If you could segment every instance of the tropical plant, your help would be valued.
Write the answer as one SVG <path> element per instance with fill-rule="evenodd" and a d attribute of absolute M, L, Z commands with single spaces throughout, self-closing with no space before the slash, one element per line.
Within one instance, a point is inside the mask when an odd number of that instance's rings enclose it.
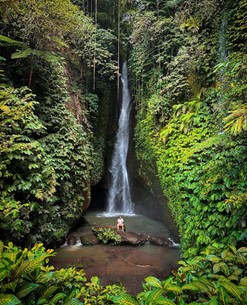
<path fill-rule="evenodd" d="M 93 231 L 96 235 L 99 240 L 105 244 L 110 243 L 115 244 L 119 244 L 121 241 L 121 236 L 118 234 L 114 232 L 115 231 L 109 228 L 100 228 L 98 229 L 94 227 L 92 229 Z"/>
<path fill-rule="evenodd" d="M 53 250 L 45 250 L 42 244 L 36 244 L 30 251 L 26 248 L 22 250 L 13 245 L 11 242 L 5 245 L 0 240 L 0 255 L 1 259 L 0 268 L 0 287 L 1 291 L 0 298 L 0 303 L 5 305 L 18 304 L 62 304 L 67 305 L 78 304 L 83 304 L 76 296 L 76 282 L 78 287 L 80 282 L 85 283 L 86 279 L 82 271 L 79 272 L 72 269 L 67 269 L 67 279 L 62 281 L 57 274 L 59 274 L 61 278 L 61 271 L 53 272 L 54 268 L 47 265 L 49 257 L 53 256 L 54 254 Z M 68 284 L 67 280 L 70 280 L 69 286 Z"/>
<path fill-rule="evenodd" d="M 1 223 L 0 227 L 2 231 L 1 236 L 7 239 L 11 235 L 13 241 L 18 239 L 29 233 L 31 225 L 30 216 L 40 200 L 46 200 L 54 194 L 56 183 L 54 171 L 44 148 L 37 139 L 38 134 L 44 131 L 45 127 L 38 118 L 34 114 L 34 107 L 38 104 L 34 96 L 28 88 L 24 87 L 16 89 L 9 86 L 1 85 L 0 93 L 1 97 L 0 106 L 0 125 L 1 129 L 0 152 L 1 168 L 0 166 L 1 196 L 1 202 L 0 206 L 1 214 Z M 8 223 L 12 223 L 11 227 Z"/>
<path fill-rule="evenodd" d="M 122 285 L 115 284 L 104 286 L 100 283 L 100 279 L 96 276 L 94 276 L 93 278 L 82 287 L 80 292 L 82 296 L 81 298 L 83 301 L 85 305 L 101 305 L 112 304 L 111 298 L 112 300 L 112 298 L 122 294 L 126 291 L 124 287 L 122 287 Z"/>

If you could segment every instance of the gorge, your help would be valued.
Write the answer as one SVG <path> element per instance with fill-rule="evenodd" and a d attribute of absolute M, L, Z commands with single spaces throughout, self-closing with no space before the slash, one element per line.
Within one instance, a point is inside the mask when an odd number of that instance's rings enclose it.
<path fill-rule="evenodd" d="M 134 305 L 168 304 L 243 305 L 247 301 L 246 268 L 247 136 L 246 85 L 247 81 L 246 26 L 246 0 L 226 1 L 207 0 L 139 1 L 93 0 L 0 0 L 0 259 L 0 304 L 52 304 L 75 305 L 127 304 Z M 125 267 L 128 275 L 139 284 L 132 290 L 108 282 L 103 273 L 103 284 L 91 268 L 95 262 L 95 267 L 104 271 L 104 264 L 119 283 Z M 119 240 L 135 232 L 149 236 L 140 247 L 118 244 Z M 81 227 L 100 237 L 100 243 L 88 247 L 81 245 Z M 156 236 L 179 243 L 180 249 L 151 244 L 150 233 L 153 229 Z M 71 266 L 55 269 L 48 263 L 61 258 L 66 249 L 70 252 Z M 115 222 L 120 213 L 126 221 L 126 232 L 117 233 Z M 145 260 L 150 258 L 156 263 L 155 272 Z M 129 104 L 124 112 L 128 117 L 122 121 L 122 106 Z M 143 274 L 143 284 L 139 270 L 146 270 L 151 274 Z M 123 61 L 128 63 L 128 74 L 122 66 Z M 109 266 L 122 259 L 122 265 Z M 58 248 L 67 241 L 71 245 Z M 101 267 L 97 265 L 102 255 Z M 130 272 L 135 267 L 136 276 Z M 88 278 L 84 269 L 88 268 Z"/>

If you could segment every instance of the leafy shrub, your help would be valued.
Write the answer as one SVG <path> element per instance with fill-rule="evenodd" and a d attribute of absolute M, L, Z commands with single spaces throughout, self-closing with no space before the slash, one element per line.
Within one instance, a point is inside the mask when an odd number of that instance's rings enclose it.
<path fill-rule="evenodd" d="M 113 231 L 112 229 L 108 228 L 98 228 L 100 229 L 93 228 L 93 230 L 99 240 L 100 241 L 105 244 L 109 243 L 118 244 L 121 242 L 121 236 Z"/>
<path fill-rule="evenodd" d="M 23 250 L 15 246 L 11 242 L 5 245 L 0 240 L 0 304 L 11 305 L 25 304 L 30 305 L 40 304 L 53 305 L 59 304 L 68 305 L 79 305 L 86 304 L 96 305 L 111 304 L 110 298 L 125 292 L 125 288 L 117 284 L 106 286 L 101 285 L 98 278 L 94 277 L 88 282 L 83 269 L 77 269 L 73 267 L 58 270 L 54 270 L 54 267 L 48 265 L 49 257 L 54 256 L 55 252 L 52 250 L 46 250 L 42 244 L 35 244 L 30 251 L 26 248 Z"/>
<path fill-rule="evenodd" d="M 111 299 L 116 296 L 123 294 L 126 291 L 125 288 L 116 284 L 104 286 L 102 286 L 98 277 L 94 276 L 95 277 L 92 277 L 90 282 L 87 282 L 80 292 L 82 296 L 81 298 L 85 304 L 85 305 L 89 304 L 94 305 L 101 305 L 112 304 Z"/>
<path fill-rule="evenodd" d="M 0 267 L 0 288 L 1 292 L 0 297 L 0 303 L 5 305 L 22 304 L 65 304 L 69 305 L 76 304 L 84 304 L 75 296 L 80 289 L 82 284 L 86 282 L 84 271 L 77 271 L 72 268 L 66 270 L 66 277 L 63 271 L 54 271 L 55 268 L 47 265 L 49 257 L 53 256 L 54 254 L 53 250 L 45 250 L 42 244 L 36 244 L 30 251 L 26 248 L 23 250 L 15 246 L 10 242 L 5 247 L 2 241 L 0 241 L 0 256 L 1 260 Z"/>

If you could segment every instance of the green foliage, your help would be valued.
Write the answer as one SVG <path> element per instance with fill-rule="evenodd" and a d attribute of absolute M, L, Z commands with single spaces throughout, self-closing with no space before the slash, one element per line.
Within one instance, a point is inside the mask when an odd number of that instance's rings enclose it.
<path fill-rule="evenodd" d="M 29 219 L 30 215 L 37 205 L 38 200 L 46 200 L 54 194 L 56 184 L 54 171 L 44 148 L 40 142 L 33 138 L 45 129 L 39 119 L 34 114 L 34 107 L 37 103 L 34 96 L 29 89 L 24 87 L 17 89 L 7 86 L 2 85 L 0 91 L 1 98 L 0 107 L 0 123 L 1 129 L 0 133 L 1 137 L 0 144 L 0 155 L 1 165 L 0 169 L 1 201 L 0 206 L 1 214 L 0 218 L 1 222 L 2 237 L 12 236 L 13 240 L 21 237 L 30 231 L 31 223 Z"/>
<path fill-rule="evenodd" d="M 85 286 L 81 289 L 82 299 L 85 304 L 97 305 L 101 305 L 112 304 L 112 299 L 119 296 L 120 295 L 125 292 L 125 288 L 119 285 L 115 284 L 104 286 L 102 286 L 98 277 L 94 276 L 95 277 L 92 277 L 90 282 L 87 282 Z"/>
<path fill-rule="evenodd" d="M 45 250 L 42 244 L 36 244 L 30 251 L 26 248 L 22 250 L 16 247 L 11 242 L 4 246 L 1 240 L 0 243 L 1 246 L 0 283 L 1 292 L 0 299 L 1 304 L 41 304 L 64 304 L 75 299 L 75 282 L 79 287 L 80 280 L 84 283 L 87 279 L 82 275 L 79 279 L 79 272 L 72 272 L 73 270 L 68 269 L 70 285 L 66 285 L 66 281 L 62 281 L 59 276 L 62 273 L 60 271 L 54 272 L 52 267 L 47 266 L 48 258 L 54 255 L 53 250 Z M 78 300 L 77 298 L 78 304 L 83 304 Z M 76 279 L 72 280 L 76 275 Z"/>
<path fill-rule="evenodd" d="M 199 253 L 206 246 L 215 242 L 235 245 L 245 243 L 246 221 L 245 201 L 246 153 L 246 55 L 241 46 L 234 45 L 234 50 L 230 50 L 231 42 L 231 27 L 237 23 L 228 16 L 233 16 L 237 6 L 240 10 L 238 23 L 243 25 L 242 16 L 245 1 L 227 6 L 228 11 L 223 9 L 222 3 L 212 0 L 200 1 L 183 1 L 174 14 L 174 18 L 166 18 L 163 12 L 157 14 L 151 7 L 142 14 L 137 15 L 131 38 L 133 47 L 131 62 L 131 67 L 137 82 L 135 95 L 137 112 L 137 123 L 135 131 L 136 154 L 141 168 L 140 174 L 148 181 L 145 171 L 152 163 L 157 166 L 159 178 L 165 195 L 169 200 L 169 207 L 180 231 L 182 255 L 189 258 Z M 164 37 L 154 31 L 163 25 L 162 30 L 170 34 Z M 150 57 L 158 54 L 159 62 L 152 62 Z M 225 35 L 224 46 L 216 34 Z M 223 48 L 227 58 L 219 55 Z M 148 15 L 153 22 L 152 25 L 148 24 Z M 153 46 L 152 41 L 156 42 Z"/>
<path fill-rule="evenodd" d="M 96 305 L 113 304 L 110 300 L 116 296 L 125 292 L 123 287 L 115 284 L 106 286 L 102 286 L 99 279 L 93 276 L 89 282 L 87 280 L 83 269 L 78 270 L 72 267 L 58 270 L 54 270 L 54 267 L 48 265 L 48 258 L 56 254 L 51 250 L 45 250 L 42 244 L 36 244 L 30 251 L 26 248 L 22 250 L 11 243 L 5 245 L 0 240 L 0 255 L 1 259 L 0 268 L 0 287 L 1 291 L 0 298 L 0 304 L 55 304 L 72 305 L 87 304 Z"/>
<path fill-rule="evenodd" d="M 68 90 L 65 77 L 63 77 L 64 69 L 56 64 L 53 68 L 53 72 L 48 77 L 46 71 L 41 68 L 39 76 L 45 78 L 47 82 L 43 82 L 37 89 L 38 96 L 34 96 L 31 90 L 24 87 L 17 89 L 5 85 L 1 86 L 0 122 L 1 128 L 0 156 L 1 160 L 0 174 L 1 184 L 1 222 L 2 238 L 9 241 L 9 237 L 18 244 L 22 239 L 31 244 L 39 240 L 45 240 L 47 244 L 62 240 L 68 231 L 69 227 L 82 212 L 83 208 L 82 202 L 88 200 L 91 175 L 92 146 L 90 144 L 90 132 L 85 111 L 81 116 L 81 122 L 77 121 L 71 110 L 73 103 L 69 104 L 70 94 Z M 10 221 L 13 225 L 9 226 Z"/>
<path fill-rule="evenodd" d="M 115 244 L 119 244 L 121 241 L 121 236 L 118 234 L 114 232 L 115 231 L 109 228 L 103 228 L 95 229 L 97 228 L 92 228 L 93 232 L 96 234 L 98 239 L 104 244 L 110 243 Z"/>

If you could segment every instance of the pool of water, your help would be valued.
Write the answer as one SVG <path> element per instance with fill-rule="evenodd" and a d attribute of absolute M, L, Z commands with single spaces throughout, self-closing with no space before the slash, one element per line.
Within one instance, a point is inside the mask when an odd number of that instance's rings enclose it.
<path fill-rule="evenodd" d="M 116 283 L 122 283 L 126 288 L 128 292 L 134 295 L 142 291 L 142 285 L 144 278 L 150 275 L 156 276 L 162 280 L 178 267 L 178 262 L 180 258 L 180 252 L 179 247 L 164 247 L 147 244 L 141 246 L 111 245 L 104 245 L 100 244 L 91 246 L 83 246 L 79 244 L 72 246 L 63 245 L 57 251 L 57 255 L 50 260 L 51 264 L 58 268 L 74 265 L 83 265 L 86 275 L 88 279 L 96 275 L 100 278 L 102 284 L 106 285 Z M 121 215 L 125 221 L 127 231 L 152 235 L 166 238 L 171 237 L 168 230 L 164 224 L 144 216 L 137 215 L 133 216 L 125 216 Z M 95 212 L 93 213 L 87 213 L 83 222 L 84 226 L 102 225 L 107 226 L 115 225 L 117 216 L 106 216 Z M 79 237 L 80 231 L 83 228 L 79 226 L 72 234 Z"/>

